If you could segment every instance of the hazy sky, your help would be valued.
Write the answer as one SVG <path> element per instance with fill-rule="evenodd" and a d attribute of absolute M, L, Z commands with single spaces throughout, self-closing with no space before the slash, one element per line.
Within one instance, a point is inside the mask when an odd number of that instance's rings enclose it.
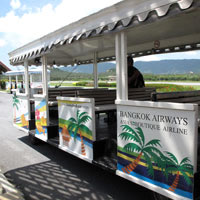
<path fill-rule="evenodd" d="M 25 44 L 44 35 L 68 24 L 81 18 L 120 1 L 122 0 L 1 0 L 0 19 L 0 61 L 1 61 L 10 67 L 9 62 L 8 53 Z M 159 55 L 147 56 L 138 60 L 153 60 L 181 58 L 200 58 L 200 54 L 199 51 L 195 51 L 187 53 L 163 56 Z"/>

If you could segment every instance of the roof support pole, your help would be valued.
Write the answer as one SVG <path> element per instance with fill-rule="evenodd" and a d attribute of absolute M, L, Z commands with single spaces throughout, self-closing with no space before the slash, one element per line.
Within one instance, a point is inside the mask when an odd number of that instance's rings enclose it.
<path fill-rule="evenodd" d="M 18 88 L 18 76 L 16 76 L 16 88 Z"/>
<path fill-rule="evenodd" d="M 127 78 L 127 38 L 126 33 L 122 32 L 115 35 L 115 44 L 116 62 L 116 67 L 117 85 L 117 100 L 127 100 L 128 98 L 128 90 L 127 85 L 128 87 Z"/>
<path fill-rule="evenodd" d="M 31 73 L 30 75 L 30 85 L 33 81 L 33 79 L 31 78 L 33 78 Z"/>
<path fill-rule="evenodd" d="M 122 100 L 128 100 L 128 89 L 127 70 L 128 72 L 127 67 L 127 36 L 125 32 L 121 32 L 121 65 L 122 71 L 121 76 L 122 84 L 121 88 L 122 86 Z"/>
<path fill-rule="evenodd" d="M 12 87 L 11 89 L 12 80 L 11 76 L 9 76 L 9 80 L 10 90 L 11 91 Z"/>
<path fill-rule="evenodd" d="M 47 96 L 48 94 L 48 84 L 47 69 L 47 60 L 46 56 L 42 56 L 42 76 L 43 90 L 43 95 Z"/>
<path fill-rule="evenodd" d="M 25 75 L 24 73 L 25 77 L 25 94 L 29 96 L 28 97 L 30 96 L 29 83 L 29 71 L 28 67 L 29 69 L 28 65 L 28 61 L 26 60 L 24 63 L 25 71 Z"/>
<path fill-rule="evenodd" d="M 28 110 L 28 118 L 30 121 L 31 117 L 30 104 L 30 95 L 29 80 L 29 71 L 28 60 L 26 60 L 24 61 L 25 73 L 24 72 L 25 80 L 25 95 L 27 96 Z"/>
<path fill-rule="evenodd" d="M 98 67 L 97 62 L 97 52 L 94 53 L 93 66 L 93 70 L 94 84 L 94 88 L 98 88 L 98 70 L 97 65 Z"/>
<path fill-rule="evenodd" d="M 115 46 L 116 62 L 116 80 L 117 86 L 116 84 L 117 88 L 116 93 L 117 93 L 116 95 L 116 99 L 119 100 L 123 99 L 122 98 L 122 93 L 121 84 L 122 86 L 121 81 L 122 83 L 121 78 L 121 46 L 120 33 L 118 33 L 117 35 L 116 33 L 115 40 Z"/>
<path fill-rule="evenodd" d="M 47 123 L 47 127 L 49 124 L 49 115 L 48 100 L 48 81 L 47 66 L 47 59 L 45 55 L 43 55 L 41 59 L 42 59 L 42 79 L 43 91 L 43 95 L 46 100 L 46 107 Z"/>
<path fill-rule="evenodd" d="M 22 80 L 23 78 L 22 82 L 23 86 L 24 89 L 25 81 L 25 77 L 26 76 L 22 75 Z"/>

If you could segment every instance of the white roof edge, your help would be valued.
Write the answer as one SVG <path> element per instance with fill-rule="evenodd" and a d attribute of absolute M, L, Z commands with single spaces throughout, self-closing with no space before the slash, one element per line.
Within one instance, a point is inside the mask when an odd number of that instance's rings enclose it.
<path fill-rule="evenodd" d="M 104 9 L 103 9 L 98 12 L 83 18 L 79 20 L 61 28 L 42 37 L 31 42 L 9 53 L 10 60 L 14 63 L 20 60 L 24 60 L 33 56 L 41 56 L 41 52 L 51 48 L 55 44 L 59 43 L 59 42 L 68 40 L 68 43 L 71 43 L 74 38 L 77 37 L 77 41 L 84 33 L 88 37 L 93 30 L 100 33 L 102 29 L 112 23 L 111 29 L 115 29 L 115 24 L 121 20 L 128 18 L 130 19 L 134 16 L 137 16 L 139 21 L 144 21 L 147 17 L 149 12 L 155 10 L 158 16 L 165 16 L 171 4 L 177 3 L 181 9 L 187 9 L 192 4 L 193 0 L 156 0 L 158 1 L 152 0 L 125 0 Z"/>
<path fill-rule="evenodd" d="M 4 75 L 8 76 L 23 75 L 25 71 L 24 70 L 21 70 L 17 71 L 9 71 L 4 73 Z M 30 69 L 29 72 L 29 74 L 41 74 L 42 73 L 42 69 Z M 50 73 L 50 70 L 47 70 L 48 73 Z"/>

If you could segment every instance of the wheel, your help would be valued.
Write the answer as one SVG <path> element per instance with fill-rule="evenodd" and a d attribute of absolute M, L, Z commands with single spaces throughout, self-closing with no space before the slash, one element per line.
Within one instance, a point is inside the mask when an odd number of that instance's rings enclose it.
<path fill-rule="evenodd" d="M 31 134 L 29 132 L 29 137 L 30 143 L 34 145 L 38 145 L 40 142 L 40 140 Z"/>
<path fill-rule="evenodd" d="M 151 192 L 153 193 L 153 199 L 156 200 L 171 200 L 171 199 L 160 194 L 155 192 Z"/>

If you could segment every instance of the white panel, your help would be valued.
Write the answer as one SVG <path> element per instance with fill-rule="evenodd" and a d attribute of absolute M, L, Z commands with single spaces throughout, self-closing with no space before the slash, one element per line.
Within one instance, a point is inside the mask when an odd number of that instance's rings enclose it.
<path fill-rule="evenodd" d="M 174 103 L 168 104 L 164 103 L 158 104 L 151 104 L 151 102 L 147 102 L 121 101 L 122 104 L 117 106 L 117 130 L 118 162 L 117 166 L 118 170 L 117 174 L 127 179 L 160 193 L 173 199 L 193 199 L 193 194 L 194 174 L 197 169 L 197 142 L 198 130 L 197 123 L 198 109 L 197 105 L 173 104 Z"/>

